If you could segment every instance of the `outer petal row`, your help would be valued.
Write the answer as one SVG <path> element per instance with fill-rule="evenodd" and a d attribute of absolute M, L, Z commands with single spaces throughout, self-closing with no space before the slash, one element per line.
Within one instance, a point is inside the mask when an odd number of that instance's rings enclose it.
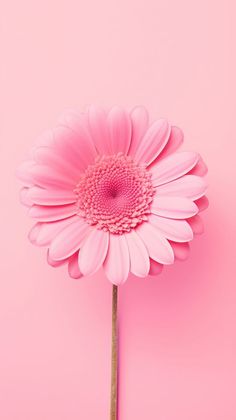
<path fill-rule="evenodd" d="M 198 162 L 199 156 L 196 152 L 177 152 L 172 154 L 156 163 L 151 169 L 153 185 L 157 187 L 179 178 L 189 172 L 196 164 Z"/>
<path fill-rule="evenodd" d="M 130 265 L 130 261 L 128 245 L 126 239 L 124 235 L 117 235 L 111 234 L 109 240 L 109 247 L 105 261 L 103 266 L 105 271 L 108 278 L 112 283 L 117 285 L 121 284 L 126 281 L 129 273 Z"/>
<path fill-rule="evenodd" d="M 109 112 L 105 112 L 101 107 L 90 106 L 88 112 L 88 119 L 90 131 L 92 138 L 98 153 L 103 154 L 114 154 L 120 152 L 132 156 L 137 162 L 149 165 L 158 157 L 163 158 L 177 149 L 181 144 L 183 140 L 183 135 L 181 130 L 176 127 L 171 127 L 167 120 L 163 119 L 159 119 L 149 126 L 148 112 L 142 106 L 134 108 L 130 115 L 123 109 L 119 107 L 113 107 Z"/>
<path fill-rule="evenodd" d="M 174 262 L 174 257 L 178 259 L 185 259 L 188 253 L 189 249 L 188 241 L 192 239 L 192 229 L 187 221 L 167 219 L 153 215 L 149 217 L 149 222 L 141 225 L 136 229 L 125 235 L 114 235 L 100 230 L 94 229 L 76 216 L 64 220 L 52 223 L 37 223 L 30 233 L 30 241 L 38 245 L 49 245 L 49 251 L 48 260 L 51 265 L 56 266 L 68 261 L 68 266 L 69 274 L 74 278 L 78 278 L 84 275 L 89 275 L 95 272 L 103 265 L 108 279 L 114 284 L 121 284 L 125 282 L 130 272 L 139 277 L 145 277 L 149 274 L 156 274 L 162 271 L 162 264 L 170 264 Z M 195 230 L 199 230 L 199 221 L 194 221 L 195 217 L 190 219 L 194 226 L 198 226 Z"/>
<path fill-rule="evenodd" d="M 185 197 L 180 197 L 162 196 L 156 195 L 153 200 L 151 204 L 151 212 L 157 215 L 162 216 L 166 218 L 179 219 L 185 219 L 193 216 L 198 213 L 198 208 L 194 202 L 189 199 Z"/>
<path fill-rule="evenodd" d="M 102 109 L 98 107 L 91 106 L 88 111 L 88 117 L 90 132 L 92 136 L 93 141 L 98 153 L 107 155 L 111 154 L 116 154 L 120 152 L 127 154 L 130 146 L 132 129 L 130 117 L 128 113 L 124 109 L 120 107 L 114 107 L 107 113 Z"/>

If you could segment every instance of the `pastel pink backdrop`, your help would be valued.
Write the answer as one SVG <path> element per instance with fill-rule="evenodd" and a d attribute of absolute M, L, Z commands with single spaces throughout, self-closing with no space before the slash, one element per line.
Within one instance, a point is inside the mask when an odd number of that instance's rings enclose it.
<path fill-rule="evenodd" d="M 192 242 L 189 260 L 166 268 L 160 276 L 143 280 L 131 277 L 120 290 L 120 420 L 232 420 L 236 418 L 235 382 L 236 378 L 236 352 L 235 199 L 235 126 L 233 109 L 235 105 L 235 57 L 234 53 L 235 27 L 233 20 L 236 11 L 234 1 L 201 0 L 197 2 L 186 0 L 173 1 L 155 0 L 84 1 L 70 0 L 51 1 L 3 0 L 1 10 L 1 100 L 1 231 L 0 336 L 0 416 L 2 420 L 88 420 L 109 419 L 111 285 L 101 273 L 78 281 L 69 279 L 65 268 L 54 269 L 46 264 L 44 250 L 33 247 L 26 238 L 31 223 L 18 201 L 18 186 L 14 176 L 15 169 L 36 137 L 46 128 L 54 125 L 58 116 L 64 109 L 91 103 L 103 104 L 146 105 L 153 117 L 167 117 L 174 123 L 182 127 L 185 133 L 185 150 L 198 150 L 209 165 L 209 191 L 210 207 L 204 216 L 205 234 Z"/>

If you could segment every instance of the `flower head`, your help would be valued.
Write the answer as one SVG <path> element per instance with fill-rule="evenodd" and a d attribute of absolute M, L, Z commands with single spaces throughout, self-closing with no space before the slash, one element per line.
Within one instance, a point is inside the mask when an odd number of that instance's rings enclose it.
<path fill-rule="evenodd" d="M 115 284 L 121 284 L 127 279 L 129 272 L 141 277 L 161 272 L 163 265 L 173 263 L 175 259 L 185 259 L 189 249 L 188 242 L 192 240 L 194 233 L 202 233 L 202 223 L 197 213 L 205 208 L 207 204 L 205 196 L 206 184 L 204 178 L 206 167 L 199 155 L 193 152 L 177 152 L 184 138 L 180 129 L 170 125 L 167 120 L 160 119 L 149 125 L 148 112 L 142 107 L 137 107 L 129 113 L 116 106 L 107 112 L 91 105 L 86 113 L 70 111 L 63 116 L 56 128 L 45 133 L 31 153 L 31 158 L 21 164 L 17 172 L 24 185 L 21 191 L 21 200 L 29 209 L 29 215 L 37 221 L 28 235 L 32 243 L 48 248 L 48 263 L 57 266 L 67 262 L 70 276 L 76 278 L 94 273 L 103 266 L 109 280 Z"/>

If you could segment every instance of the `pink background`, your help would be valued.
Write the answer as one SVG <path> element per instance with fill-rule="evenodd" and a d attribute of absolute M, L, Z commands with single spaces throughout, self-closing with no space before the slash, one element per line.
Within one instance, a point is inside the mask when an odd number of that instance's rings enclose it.
<path fill-rule="evenodd" d="M 45 250 L 33 247 L 26 238 L 31 222 L 18 201 L 18 187 L 14 175 L 15 169 L 35 139 L 45 128 L 55 125 L 58 116 L 64 109 L 91 103 L 135 105 L 144 103 L 154 117 L 167 117 L 185 130 L 185 150 L 198 150 L 209 165 L 209 197 L 211 205 L 205 215 L 205 235 L 196 239 L 191 247 L 191 255 L 188 261 L 166 268 L 159 277 L 142 280 L 131 277 L 120 290 L 120 420 L 232 420 L 236 418 L 235 382 L 236 378 L 236 335 L 235 216 L 235 125 L 233 111 L 236 93 L 234 44 L 235 34 L 235 2 L 231 0 L 168 1 L 164 0 L 60 0 L 22 1 L 4 0 L 1 9 L 1 121 L 1 230 L 0 337 L 0 416 L 2 420 L 84 420 L 109 419 L 111 284 L 100 274 L 77 281 L 69 279 L 65 268 L 53 269 L 45 263 Z"/>

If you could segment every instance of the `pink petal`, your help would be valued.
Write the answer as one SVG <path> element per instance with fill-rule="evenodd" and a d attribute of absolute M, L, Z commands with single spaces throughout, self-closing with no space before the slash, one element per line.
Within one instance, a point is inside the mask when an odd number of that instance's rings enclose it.
<path fill-rule="evenodd" d="M 146 277 L 148 274 L 150 266 L 149 257 L 147 250 L 143 242 L 137 233 L 133 230 L 132 231 L 128 233 L 125 235 L 127 242 L 129 250 L 130 262 L 130 271 L 135 275 L 139 277 Z"/>
<path fill-rule="evenodd" d="M 159 197 L 159 195 L 166 195 L 180 197 L 186 197 L 195 200 L 201 197 L 205 193 L 206 189 L 206 184 L 205 180 L 201 177 L 192 175 L 185 175 L 180 178 L 162 185 L 156 188 L 156 193 Z"/>
<path fill-rule="evenodd" d="M 57 147 L 52 148 L 46 147 L 39 147 L 34 151 L 35 160 L 40 164 L 47 166 L 54 169 L 58 172 L 66 177 L 70 176 L 69 177 L 73 183 L 77 182 L 80 175 L 80 172 L 77 164 L 76 168 L 75 166 L 68 156 L 61 156 L 57 152 Z"/>
<path fill-rule="evenodd" d="M 102 230 L 99 230 L 95 228 L 90 233 L 86 238 L 81 248 L 79 256 L 79 265 L 81 272 L 85 275 L 90 275 L 98 270 L 102 265 L 106 257 L 108 248 L 109 240 L 109 233 Z"/>
<path fill-rule="evenodd" d="M 56 261 L 51 258 L 49 254 L 49 249 L 47 252 L 47 260 L 48 264 L 55 268 L 58 267 L 59 267 L 65 264 L 66 262 L 67 264 L 68 259 L 65 259 L 60 261 Z"/>
<path fill-rule="evenodd" d="M 188 257 L 190 249 L 189 245 L 190 244 L 186 242 L 182 243 L 173 242 L 171 241 L 170 243 L 173 249 L 175 258 L 179 260 L 186 260 Z"/>
<path fill-rule="evenodd" d="M 129 273 L 130 264 L 130 260 L 128 247 L 127 242 L 124 235 L 120 235 L 110 234 L 109 244 L 108 251 L 106 258 L 103 265 L 105 272 L 108 278 L 113 284 L 120 285 L 126 281 Z"/>
<path fill-rule="evenodd" d="M 158 186 L 171 181 L 175 179 L 179 178 L 189 172 L 197 162 L 199 158 L 199 154 L 192 152 L 177 152 L 163 159 L 159 163 L 159 161 L 151 168 L 153 185 Z"/>
<path fill-rule="evenodd" d="M 161 273 L 163 268 L 163 264 L 161 264 L 157 262 L 151 258 L 150 259 L 150 266 L 149 275 L 153 276 L 156 275 L 157 275 Z"/>
<path fill-rule="evenodd" d="M 27 187 L 23 187 L 20 191 L 20 200 L 21 204 L 22 204 L 27 207 L 31 207 L 33 204 L 33 203 L 29 196 L 29 188 Z"/>
<path fill-rule="evenodd" d="M 148 222 L 144 222 L 136 228 L 136 231 L 143 241 L 148 251 L 150 257 L 156 261 L 162 264 L 172 264 L 174 260 L 174 256 L 173 251 L 169 243 L 165 238 L 160 232 L 157 227 Z"/>
<path fill-rule="evenodd" d="M 67 127 L 71 129 L 76 132 L 78 127 L 79 131 L 82 126 L 85 132 L 86 132 L 90 139 L 91 141 L 91 138 L 88 127 L 88 106 L 83 108 L 85 109 L 84 110 L 78 109 L 68 109 L 66 113 L 65 111 L 63 116 L 62 114 L 60 121 L 60 125 Z"/>
<path fill-rule="evenodd" d="M 108 127 L 107 118 L 107 114 L 102 108 L 98 107 L 92 105 L 92 106 L 89 107 L 89 124 L 92 137 L 94 143 L 97 150 L 99 154 L 104 155 L 102 154 L 108 155 L 112 153 L 111 148 Z"/>
<path fill-rule="evenodd" d="M 21 163 L 16 170 L 16 176 L 19 180 L 23 182 L 25 186 L 32 186 L 34 183 L 32 176 L 32 170 L 35 166 L 35 162 L 32 160 L 26 160 Z"/>
<path fill-rule="evenodd" d="M 137 150 L 135 154 L 135 160 L 139 163 L 145 163 L 148 165 L 159 155 L 165 146 L 169 138 L 170 132 L 170 127 L 169 122 L 163 119 L 159 119 L 151 125 L 142 139 L 139 143 Z"/>
<path fill-rule="evenodd" d="M 72 108 L 67 108 L 60 114 L 57 120 L 58 125 L 67 126 L 69 125 L 71 116 L 73 118 L 80 119 L 84 115 L 82 111 L 80 109 Z"/>
<path fill-rule="evenodd" d="M 37 205 L 52 206 L 62 205 L 74 203 L 77 199 L 76 195 L 73 191 L 60 189 L 43 189 L 39 187 L 35 186 L 35 187 L 30 188 L 28 192 L 28 198 Z"/>
<path fill-rule="evenodd" d="M 54 140 L 53 131 L 52 129 L 47 129 L 49 130 L 45 130 L 40 136 L 39 135 L 35 142 L 32 152 L 34 153 L 35 151 L 38 147 L 45 147 L 43 146 L 49 147 L 53 145 L 54 144 Z"/>
<path fill-rule="evenodd" d="M 34 239 L 33 243 L 36 245 L 40 246 L 44 246 L 49 245 L 52 241 L 65 227 L 78 220 L 78 216 L 76 215 L 66 219 L 58 221 L 46 223 L 38 222 L 35 226 L 39 225 L 40 229 L 39 228 L 37 232 L 37 236 L 33 231 L 34 227 L 28 236 L 32 243 L 31 237 L 33 233 L 33 238 Z"/>
<path fill-rule="evenodd" d="M 69 257 L 73 254 L 80 249 L 83 241 L 87 235 L 90 231 L 90 227 L 83 219 L 79 219 L 63 229 L 56 237 L 52 242 L 49 250 L 50 256 L 53 260 L 61 260 Z"/>
<path fill-rule="evenodd" d="M 67 159 L 69 158 L 71 162 L 77 163 L 77 168 L 81 171 L 85 170 L 89 164 L 93 164 L 95 159 L 97 155 L 97 152 L 94 145 L 87 128 L 83 124 L 79 119 L 71 117 L 70 122 L 68 127 L 58 127 L 54 132 L 55 139 L 62 155 L 66 153 Z"/>
<path fill-rule="evenodd" d="M 36 245 L 37 243 L 37 238 L 39 234 L 41 229 L 42 223 L 36 223 L 31 229 L 28 235 L 28 239 L 29 239 L 31 243 Z"/>
<path fill-rule="evenodd" d="M 148 121 L 149 119 L 147 110 L 144 107 L 140 106 L 139 107 L 135 107 L 132 111 L 130 117 L 131 117 L 132 127 L 132 133 L 131 142 L 128 154 L 133 157 L 134 157 L 135 154 L 141 140 L 147 130 L 148 126 Z"/>
<path fill-rule="evenodd" d="M 165 158 L 169 155 L 174 153 L 181 145 L 183 142 L 184 135 L 181 129 L 175 126 L 171 126 L 171 131 L 168 142 L 158 157 L 158 162 L 159 160 L 160 159 Z"/>
<path fill-rule="evenodd" d="M 197 205 L 199 212 L 201 212 L 207 208 L 208 208 L 209 204 L 209 202 L 207 198 L 207 197 L 204 196 L 199 199 L 195 201 L 196 206 Z"/>
<path fill-rule="evenodd" d="M 49 187 L 71 189 L 75 188 L 75 183 L 69 176 L 65 175 L 60 172 L 55 170 L 55 169 L 45 165 L 41 165 L 37 164 L 35 166 L 31 168 L 31 174 L 33 182 L 39 186 L 44 187 L 42 188 Z"/>
<path fill-rule="evenodd" d="M 77 252 L 69 258 L 68 267 L 68 272 L 71 278 L 76 279 L 78 279 L 82 277 L 83 276 L 79 269 L 78 260 L 78 252 Z"/>
<path fill-rule="evenodd" d="M 130 146 L 131 136 L 131 123 L 129 114 L 126 111 L 119 107 L 113 107 L 110 111 L 108 115 L 108 124 L 110 136 L 110 141 L 111 153 L 114 154 L 121 152 L 127 154 L 128 150 Z"/>
<path fill-rule="evenodd" d="M 60 126 L 54 129 L 53 132 L 55 143 L 53 150 L 55 153 L 66 161 L 76 170 L 81 174 L 87 167 L 86 161 L 84 162 L 82 158 L 82 153 L 78 146 L 78 135 L 68 127 Z M 91 155 L 91 164 L 94 160 L 94 157 Z"/>
<path fill-rule="evenodd" d="M 161 196 L 155 195 L 150 207 L 152 213 L 163 217 L 177 219 L 183 219 L 191 217 L 198 213 L 198 208 L 194 202 L 187 198 L 183 197 Z"/>
<path fill-rule="evenodd" d="M 149 215 L 149 222 L 156 227 L 161 235 L 170 240 L 178 242 L 184 242 L 191 241 L 193 238 L 193 233 L 187 221 L 183 220 L 167 219 L 169 218 L 160 217 L 155 215 L 151 215 L 150 217 Z"/>
<path fill-rule="evenodd" d="M 196 165 L 194 167 L 189 173 L 190 174 L 201 176 L 207 175 L 206 174 L 208 170 L 208 169 L 202 158 L 200 158 Z"/>
<path fill-rule="evenodd" d="M 200 216 L 197 215 L 193 217 L 189 219 L 188 218 L 188 222 L 191 227 L 192 230 L 194 234 L 202 234 L 204 231 L 204 227 L 203 222 Z"/>
<path fill-rule="evenodd" d="M 38 220 L 38 221 L 45 222 L 51 222 L 64 219 L 76 214 L 77 212 L 76 206 L 73 204 L 69 204 L 71 205 L 57 206 L 45 206 L 35 205 L 30 208 L 29 212 L 29 216 Z"/>

